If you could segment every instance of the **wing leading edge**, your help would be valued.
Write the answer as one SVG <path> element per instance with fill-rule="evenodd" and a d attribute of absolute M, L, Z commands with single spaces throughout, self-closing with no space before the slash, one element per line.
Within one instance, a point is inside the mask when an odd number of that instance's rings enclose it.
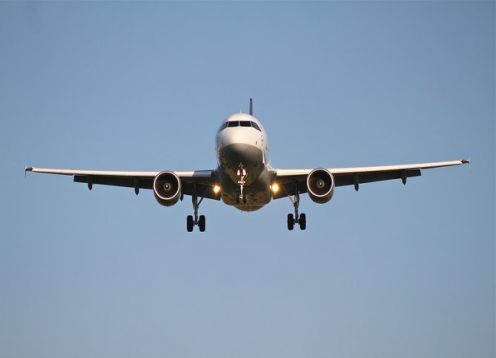
<path fill-rule="evenodd" d="M 406 183 L 407 178 L 421 175 L 421 170 L 428 169 L 468 164 L 469 160 L 461 159 L 463 160 L 425 163 L 366 167 L 338 168 L 330 168 L 326 169 L 334 176 L 336 186 L 354 185 L 357 191 L 360 184 L 386 180 L 399 179 Z M 307 192 L 306 179 L 308 175 L 313 169 L 276 169 L 274 178 L 279 184 L 282 190 L 273 196 L 275 199 L 291 195 L 295 195 L 297 190 L 300 194 Z"/>

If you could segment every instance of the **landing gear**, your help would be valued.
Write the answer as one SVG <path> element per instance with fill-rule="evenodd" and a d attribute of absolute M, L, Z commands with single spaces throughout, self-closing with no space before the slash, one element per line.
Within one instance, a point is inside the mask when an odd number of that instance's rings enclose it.
<path fill-rule="evenodd" d="M 194 222 L 193 217 L 192 215 L 188 215 L 187 218 L 187 230 L 188 232 L 192 232 L 193 230 Z"/>
<path fill-rule="evenodd" d="M 293 204 L 294 208 L 294 215 L 292 214 L 288 214 L 287 219 L 287 226 L 289 231 L 293 230 L 295 224 L 299 225 L 301 230 L 305 230 L 306 228 L 306 215 L 303 213 L 299 214 L 298 210 L 299 208 L 299 203 L 300 199 L 299 197 L 299 193 L 297 192 L 293 197 L 289 196 L 289 197 Z"/>
<path fill-rule="evenodd" d="M 288 214 L 287 218 L 287 222 L 288 230 L 293 230 L 295 222 L 293 214 Z"/>
<path fill-rule="evenodd" d="M 301 230 L 305 230 L 306 228 L 306 214 L 302 213 L 301 215 L 300 213 L 299 222 L 300 228 Z"/>
<path fill-rule="evenodd" d="M 204 232 L 206 227 L 206 220 L 204 215 L 200 215 L 198 224 L 200 232 Z"/>
<path fill-rule="evenodd" d="M 237 204 L 243 203 L 244 204 L 248 203 L 247 202 L 247 199 L 246 194 L 242 194 L 244 195 L 239 195 L 236 199 Z"/>
<path fill-rule="evenodd" d="M 244 186 L 246 183 L 245 177 L 249 174 L 247 172 L 244 168 L 242 163 L 240 163 L 236 175 L 237 173 L 238 180 L 237 182 L 240 186 L 240 193 L 237 199 L 238 204 L 242 201 L 245 205 L 247 202 L 246 194 L 244 192 Z"/>
<path fill-rule="evenodd" d="M 194 193 L 192 196 L 192 202 L 194 210 L 194 216 L 190 215 L 187 216 L 187 230 L 188 232 L 192 232 L 195 225 L 198 225 L 200 232 L 204 232 L 206 227 L 206 219 L 204 215 L 198 215 L 198 210 L 200 205 L 203 200 L 203 197 L 198 200 L 198 196 Z"/>

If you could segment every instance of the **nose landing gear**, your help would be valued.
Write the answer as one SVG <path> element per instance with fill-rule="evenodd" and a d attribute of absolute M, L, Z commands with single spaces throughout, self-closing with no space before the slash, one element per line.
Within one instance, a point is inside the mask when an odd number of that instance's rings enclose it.
<path fill-rule="evenodd" d="M 299 225 L 301 230 L 305 230 L 306 228 L 306 215 L 303 213 L 299 214 L 299 210 L 298 212 L 300 199 L 298 192 L 295 193 L 297 194 L 293 196 L 289 196 L 289 198 L 293 204 L 294 208 L 294 215 L 292 214 L 288 214 L 287 219 L 287 226 L 289 231 L 293 230 L 295 224 Z"/>
<path fill-rule="evenodd" d="M 194 211 L 194 216 L 190 215 L 187 216 L 187 230 L 188 232 L 192 232 L 195 225 L 198 225 L 200 232 L 204 232 L 206 227 L 206 220 L 204 215 L 198 215 L 198 210 L 200 205 L 203 200 L 203 197 L 198 200 L 198 196 L 195 194 L 192 195 L 192 200 Z"/>
<path fill-rule="evenodd" d="M 237 200 L 238 203 L 243 202 L 243 204 L 246 204 L 247 202 L 246 194 L 244 192 L 244 186 L 246 183 L 245 178 L 248 174 L 246 170 L 244 168 L 242 163 L 240 163 L 237 173 L 238 180 L 237 182 L 240 186 L 240 194 Z"/>

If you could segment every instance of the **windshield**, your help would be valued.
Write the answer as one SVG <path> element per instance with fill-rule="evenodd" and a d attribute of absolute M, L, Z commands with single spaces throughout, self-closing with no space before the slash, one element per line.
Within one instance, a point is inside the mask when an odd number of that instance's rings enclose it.
<path fill-rule="evenodd" d="M 251 121 L 227 121 L 229 122 L 224 122 L 221 126 L 219 130 L 220 131 L 226 128 L 231 127 L 251 127 L 259 131 L 261 131 L 260 127 L 255 122 Z"/>

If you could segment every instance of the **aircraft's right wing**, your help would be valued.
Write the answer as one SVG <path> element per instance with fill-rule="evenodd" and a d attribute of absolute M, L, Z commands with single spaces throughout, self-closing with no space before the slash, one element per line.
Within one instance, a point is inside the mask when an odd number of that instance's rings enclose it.
<path fill-rule="evenodd" d="M 90 170 L 68 169 L 56 169 L 33 167 L 27 167 L 24 171 L 29 172 L 70 176 L 73 177 L 74 182 L 87 183 L 90 190 L 94 184 L 116 186 L 134 188 L 137 195 L 140 188 L 145 189 L 152 189 L 154 178 L 161 172 L 157 171 L 112 171 Z M 215 170 L 199 170 L 197 171 L 173 171 L 174 174 L 178 176 L 181 181 L 182 187 L 182 193 L 186 195 L 192 195 L 194 185 L 196 186 L 197 194 L 202 197 L 219 200 L 221 198 L 213 194 L 212 187 L 215 182 Z"/>
<path fill-rule="evenodd" d="M 406 183 L 407 177 L 421 176 L 421 170 L 435 168 L 460 165 L 469 163 L 469 160 L 455 160 L 457 161 L 433 162 L 429 163 L 409 164 L 382 166 L 340 168 L 332 168 L 326 169 L 333 175 L 335 182 L 335 186 L 354 185 L 357 191 L 360 184 L 386 180 L 399 179 Z M 275 199 L 291 195 L 295 195 L 297 191 L 300 193 L 307 193 L 307 187 L 306 180 L 308 175 L 313 169 L 276 169 L 274 179 L 282 189 L 277 194 L 273 194 Z"/>

